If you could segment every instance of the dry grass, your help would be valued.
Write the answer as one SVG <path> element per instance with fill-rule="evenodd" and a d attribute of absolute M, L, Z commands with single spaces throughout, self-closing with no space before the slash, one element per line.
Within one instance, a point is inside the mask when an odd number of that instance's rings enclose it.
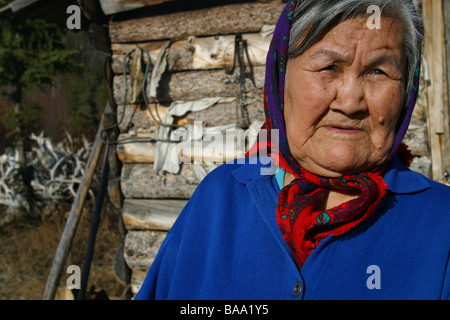
<path fill-rule="evenodd" d="M 1 250 L 0 261 L 0 300 L 6 300 L 18 299 L 35 300 L 40 299 L 44 289 L 45 284 L 65 223 L 65 217 L 70 210 L 68 206 L 63 209 L 64 212 L 55 213 L 39 220 L 21 219 L 0 228 L 0 246 Z M 97 292 L 103 290 L 109 298 L 116 298 L 121 296 L 126 287 L 116 276 L 113 269 L 114 254 L 122 241 L 118 227 L 119 215 L 111 206 L 106 205 L 101 216 L 88 283 L 88 292 L 93 286 Z M 64 270 L 70 265 L 78 265 L 82 271 L 89 236 L 92 211 L 86 208 L 80 221 Z M 59 286 L 64 288 L 70 274 L 62 273 Z"/>

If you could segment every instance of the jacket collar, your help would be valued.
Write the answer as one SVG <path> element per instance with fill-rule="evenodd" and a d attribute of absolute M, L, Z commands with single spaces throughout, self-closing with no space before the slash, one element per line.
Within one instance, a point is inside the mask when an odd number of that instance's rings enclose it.
<path fill-rule="evenodd" d="M 272 159 L 269 157 L 262 157 L 260 158 L 253 157 L 249 158 L 234 160 L 234 163 L 241 163 L 245 161 L 245 163 L 241 165 L 236 169 L 231 172 L 237 181 L 243 184 L 247 184 L 251 181 L 264 178 L 271 177 L 275 174 L 276 170 L 272 170 L 271 167 Z"/>
<path fill-rule="evenodd" d="M 399 194 L 408 194 L 423 191 L 431 187 L 431 186 L 427 178 L 422 175 L 407 168 L 400 162 L 396 155 L 392 160 L 387 172 L 384 177 L 385 181 L 391 192 Z M 236 169 L 232 173 L 236 180 L 243 184 L 247 184 L 251 181 L 267 178 L 267 170 L 260 171 L 262 169 L 270 167 L 270 158 L 265 157 L 263 158 L 258 158 L 258 162 L 253 159 L 253 163 L 248 159 L 245 160 L 245 164 L 241 165 Z"/>
<path fill-rule="evenodd" d="M 392 160 L 387 172 L 384 177 L 384 179 L 389 188 L 390 191 L 399 194 L 403 194 L 414 193 L 426 190 L 426 189 L 431 188 L 431 186 L 427 178 L 419 173 L 412 171 L 404 166 L 400 161 L 396 155 Z"/>

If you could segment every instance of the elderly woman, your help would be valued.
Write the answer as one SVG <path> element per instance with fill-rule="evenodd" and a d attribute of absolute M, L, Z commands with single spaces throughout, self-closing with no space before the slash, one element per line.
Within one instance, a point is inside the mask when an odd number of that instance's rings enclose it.
<path fill-rule="evenodd" d="M 278 168 L 273 175 L 262 175 L 263 159 L 256 164 L 248 159 L 245 164 L 224 164 L 209 174 L 201 183 L 165 239 L 136 299 L 450 299 L 449 253 L 450 249 L 450 188 L 409 170 L 410 154 L 401 142 L 408 126 L 417 95 L 422 31 L 420 20 L 410 0 L 297 0 L 288 3 L 278 22 L 268 55 L 265 90 L 266 123 L 262 128 L 270 131 L 267 141 L 260 141 L 250 153 L 267 151 Z M 375 4 L 382 11 L 378 26 L 367 8 Z M 278 129 L 279 145 L 272 145 L 270 133 L 274 134 Z"/>

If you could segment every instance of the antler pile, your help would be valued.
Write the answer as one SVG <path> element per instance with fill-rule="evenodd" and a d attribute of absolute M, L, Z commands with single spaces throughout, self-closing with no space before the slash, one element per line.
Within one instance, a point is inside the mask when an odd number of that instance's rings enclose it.
<path fill-rule="evenodd" d="M 84 174 L 85 167 L 92 145 L 83 135 L 81 143 L 74 141 L 68 132 L 66 132 L 66 138 L 54 146 L 50 139 L 46 137 L 42 133 L 39 135 L 32 134 L 29 138 L 35 142 L 35 144 L 27 155 L 27 166 L 24 174 L 27 175 L 26 180 L 30 183 L 33 193 L 34 201 L 41 205 L 49 201 L 62 200 L 69 200 L 74 198 L 76 194 L 76 190 Z M 18 159 L 18 150 L 9 147 L 4 154 L 0 156 L 0 204 L 11 207 L 15 207 L 21 205 L 25 199 L 24 190 L 19 190 L 21 189 L 18 177 L 20 166 Z"/>

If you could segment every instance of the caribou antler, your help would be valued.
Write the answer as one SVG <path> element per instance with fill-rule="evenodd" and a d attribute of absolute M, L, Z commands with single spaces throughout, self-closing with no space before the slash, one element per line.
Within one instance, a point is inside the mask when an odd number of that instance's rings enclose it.
<path fill-rule="evenodd" d="M 89 155 L 92 144 L 83 136 L 83 144 L 78 150 L 74 150 L 75 145 L 70 134 L 66 131 L 66 138 L 54 146 L 48 137 L 44 137 L 43 132 L 36 136 L 33 132 L 29 138 L 35 142 L 35 145 L 27 155 L 27 165 L 32 167 L 33 176 L 30 184 L 37 199 L 42 203 L 54 200 L 69 200 L 75 197 L 77 188 L 84 174 L 86 161 Z M 15 176 L 20 166 L 18 162 L 18 151 L 9 147 L 5 153 L 0 156 L 0 204 L 8 206 L 13 206 L 17 204 L 18 198 L 23 198 L 23 194 L 17 191 L 17 181 Z"/>

